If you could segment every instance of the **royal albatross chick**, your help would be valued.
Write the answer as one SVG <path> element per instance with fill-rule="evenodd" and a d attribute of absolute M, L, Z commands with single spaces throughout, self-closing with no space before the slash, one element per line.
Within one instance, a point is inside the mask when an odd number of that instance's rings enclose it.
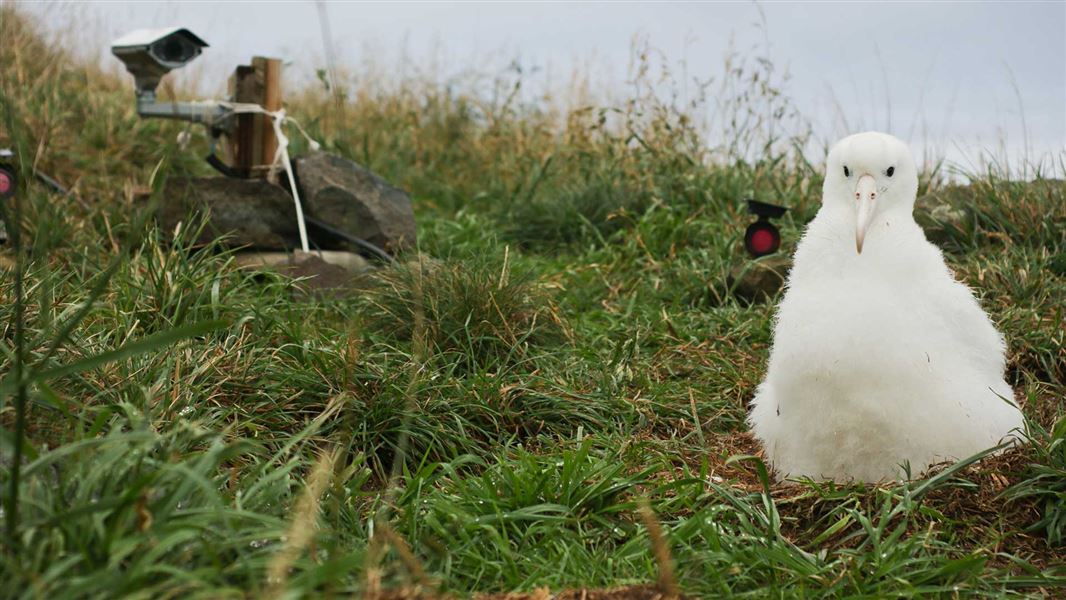
<path fill-rule="evenodd" d="M 962 459 L 1018 435 L 1024 421 L 1004 378 L 1004 341 L 967 287 L 954 279 L 939 250 L 927 240 L 912 216 L 918 183 L 916 166 L 905 143 L 892 136 L 871 132 L 845 137 L 828 154 L 822 206 L 798 245 L 785 294 L 778 308 L 767 374 L 755 396 L 749 422 L 779 476 L 874 482 L 900 478 L 907 463 L 915 476 L 937 462 Z"/>

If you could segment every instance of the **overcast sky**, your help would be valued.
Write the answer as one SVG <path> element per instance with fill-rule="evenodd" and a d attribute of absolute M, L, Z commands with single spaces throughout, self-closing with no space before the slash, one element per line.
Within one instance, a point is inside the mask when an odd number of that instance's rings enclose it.
<path fill-rule="evenodd" d="M 494 73 L 516 60 L 537 84 L 564 87 L 575 63 L 592 73 L 605 96 L 624 90 L 633 36 L 643 36 L 668 59 L 679 74 L 683 62 L 689 78 L 721 77 L 726 50 L 768 49 L 772 61 L 792 74 L 786 92 L 813 123 L 819 136 L 830 140 L 854 130 L 882 129 L 962 163 L 973 160 L 979 148 L 1006 148 L 1016 158 L 1028 143 L 1032 154 L 1061 153 L 1066 146 L 1066 1 L 1049 2 L 760 2 L 602 2 L 330 3 L 325 5 L 335 58 L 342 65 L 359 65 L 369 60 L 388 71 L 403 64 L 432 65 L 433 75 L 444 78 L 472 70 Z M 165 2 L 74 4 L 23 4 L 58 29 L 76 25 L 88 53 L 96 49 L 103 61 L 115 60 L 105 53 L 108 41 L 131 29 L 175 25 L 188 27 L 212 45 L 199 60 L 199 79 L 222 82 L 233 65 L 257 53 L 290 59 L 289 76 L 306 80 L 325 64 L 318 5 L 313 2 Z"/>

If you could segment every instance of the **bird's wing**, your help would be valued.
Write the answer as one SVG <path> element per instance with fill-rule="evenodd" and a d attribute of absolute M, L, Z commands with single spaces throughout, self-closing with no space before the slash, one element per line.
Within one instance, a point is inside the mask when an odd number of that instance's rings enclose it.
<path fill-rule="evenodd" d="M 961 347 L 965 348 L 967 354 L 981 372 L 993 372 L 1001 376 L 1005 367 L 1005 343 L 1004 339 L 978 301 L 971 289 L 963 283 L 955 279 L 954 275 L 945 265 L 942 279 L 935 285 L 931 286 L 931 308 L 945 325 L 948 332 Z"/>

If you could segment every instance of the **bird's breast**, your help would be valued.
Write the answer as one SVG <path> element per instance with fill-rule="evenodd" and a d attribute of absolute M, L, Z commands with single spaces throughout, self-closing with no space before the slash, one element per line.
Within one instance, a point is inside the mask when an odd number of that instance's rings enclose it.
<path fill-rule="evenodd" d="M 846 377 L 866 382 L 885 381 L 904 373 L 918 375 L 934 371 L 933 356 L 941 354 L 938 327 L 935 317 L 924 310 L 918 298 L 904 290 L 890 289 L 875 282 L 845 282 L 823 281 L 817 289 L 791 288 L 780 305 L 770 368 L 792 372 L 793 376 L 821 380 Z"/>

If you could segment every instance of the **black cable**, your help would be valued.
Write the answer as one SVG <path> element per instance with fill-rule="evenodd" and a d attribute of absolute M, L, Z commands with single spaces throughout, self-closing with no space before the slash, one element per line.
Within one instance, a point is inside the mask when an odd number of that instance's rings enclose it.
<path fill-rule="evenodd" d="M 33 173 L 35 179 L 53 191 L 61 195 L 67 195 L 70 191 L 53 178 L 39 171 L 34 170 Z"/>
<path fill-rule="evenodd" d="M 212 151 L 205 159 L 207 163 L 224 176 L 232 178 L 240 178 L 241 174 L 235 169 L 226 164 Z"/>
<path fill-rule="evenodd" d="M 343 239 L 355 245 L 381 259 L 389 263 L 396 263 L 395 258 L 381 248 L 367 241 L 352 235 L 334 227 L 316 218 L 305 215 L 304 219 L 307 224 L 322 230 L 332 235 Z"/>
<path fill-rule="evenodd" d="M 66 196 L 70 191 L 53 178 L 41 172 L 35 170 L 34 175 L 37 180 L 57 193 Z"/>

